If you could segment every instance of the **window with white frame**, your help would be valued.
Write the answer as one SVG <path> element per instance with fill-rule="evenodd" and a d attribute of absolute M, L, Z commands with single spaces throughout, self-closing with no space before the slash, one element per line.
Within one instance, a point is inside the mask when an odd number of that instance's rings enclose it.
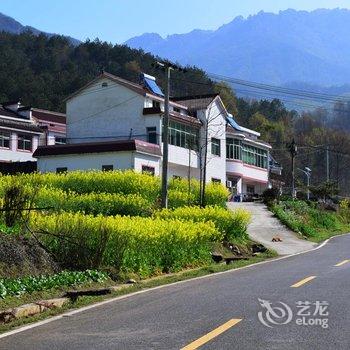
<path fill-rule="evenodd" d="M 267 151 L 247 144 L 242 143 L 242 159 L 244 163 L 262 168 L 267 168 Z"/>
<path fill-rule="evenodd" d="M 179 147 L 188 148 L 194 150 L 198 149 L 198 130 L 195 128 L 189 125 L 178 123 L 179 122 L 169 121 L 169 144 L 174 145 Z"/>
<path fill-rule="evenodd" d="M 17 149 L 20 150 L 31 151 L 32 149 L 32 136 L 24 134 L 18 134 L 18 138 Z"/>
<path fill-rule="evenodd" d="M 0 131 L 0 147 L 5 148 L 10 148 L 10 144 L 11 134 L 10 132 L 2 131 Z"/>
<path fill-rule="evenodd" d="M 147 142 L 154 144 L 158 144 L 157 130 L 156 127 L 148 127 L 146 128 L 147 136 Z"/>
<path fill-rule="evenodd" d="M 213 155 L 220 156 L 221 154 L 221 146 L 220 139 L 215 138 L 211 138 L 211 152 Z"/>
<path fill-rule="evenodd" d="M 226 141 L 226 158 L 229 159 L 233 159 L 240 160 L 242 159 L 241 154 L 241 141 L 237 139 L 229 138 L 227 138 Z"/>

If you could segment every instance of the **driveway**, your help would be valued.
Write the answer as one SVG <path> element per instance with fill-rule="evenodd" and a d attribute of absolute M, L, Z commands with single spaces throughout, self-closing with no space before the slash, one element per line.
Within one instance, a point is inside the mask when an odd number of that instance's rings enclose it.
<path fill-rule="evenodd" d="M 280 222 L 267 208 L 264 204 L 253 202 L 244 202 L 242 203 L 230 202 L 227 207 L 233 210 L 237 208 L 243 208 L 252 213 L 252 221 L 248 228 L 248 233 L 251 239 L 261 243 L 268 248 L 275 250 L 280 255 L 286 255 L 298 253 L 309 250 L 317 246 L 317 244 L 308 241 L 300 238 L 292 231 L 282 224 Z M 283 242 L 272 242 L 273 237 L 277 237 L 276 236 L 281 238 Z"/>

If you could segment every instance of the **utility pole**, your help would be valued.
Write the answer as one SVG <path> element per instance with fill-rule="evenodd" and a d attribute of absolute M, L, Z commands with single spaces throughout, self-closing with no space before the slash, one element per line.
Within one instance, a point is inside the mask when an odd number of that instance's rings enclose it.
<path fill-rule="evenodd" d="M 169 128 L 169 106 L 170 84 L 170 76 L 171 66 L 163 62 L 157 62 L 158 65 L 164 68 L 165 72 L 165 86 L 164 107 L 163 130 L 162 132 L 163 136 L 163 154 L 162 167 L 161 200 L 161 208 L 167 208 L 168 204 L 168 162 Z"/>
<path fill-rule="evenodd" d="M 294 139 L 294 137 L 292 141 L 288 146 L 291 156 L 292 175 L 292 197 L 293 201 L 296 197 L 295 188 L 295 158 L 297 154 L 297 147 Z"/>
<path fill-rule="evenodd" d="M 330 179 L 329 159 L 329 147 L 327 144 L 326 151 L 326 179 L 328 183 Z"/>
<path fill-rule="evenodd" d="M 164 106 L 163 131 L 162 130 L 163 142 L 163 152 L 161 186 L 161 208 L 167 208 L 168 204 L 168 170 L 169 138 L 169 107 L 170 85 L 170 74 L 171 70 L 176 70 L 186 72 L 186 70 L 173 64 L 169 62 L 165 61 L 159 62 L 159 61 L 155 64 L 160 67 L 164 70 L 165 74 L 165 83 Z M 151 65 L 155 66 L 154 64 Z"/>

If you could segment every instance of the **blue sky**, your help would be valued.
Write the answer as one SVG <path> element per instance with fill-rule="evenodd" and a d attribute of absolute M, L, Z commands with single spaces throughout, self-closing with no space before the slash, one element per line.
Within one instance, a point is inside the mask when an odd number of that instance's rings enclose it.
<path fill-rule="evenodd" d="M 164 36 L 168 34 L 189 32 L 194 29 L 215 29 L 223 24 L 230 22 L 234 17 L 241 15 L 245 17 L 263 10 L 267 12 L 275 12 L 289 8 L 304 10 L 312 10 L 318 8 L 350 8 L 350 0 L 201 0 L 179 0 L 173 1 L 159 0 L 26 0 L 0 0 L 0 11 L 14 18 L 23 24 L 30 25 L 44 31 L 65 34 L 81 40 L 98 38 L 115 43 L 121 43 L 133 36 L 139 35 L 145 32 L 155 32 Z"/>

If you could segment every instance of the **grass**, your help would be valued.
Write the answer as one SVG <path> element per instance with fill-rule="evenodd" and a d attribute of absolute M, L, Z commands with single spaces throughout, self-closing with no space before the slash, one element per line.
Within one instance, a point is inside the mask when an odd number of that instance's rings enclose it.
<path fill-rule="evenodd" d="M 108 299 L 146 289 L 177 282 L 187 280 L 220 272 L 231 270 L 250 265 L 269 259 L 273 258 L 278 255 L 274 252 L 269 251 L 257 256 L 252 257 L 248 260 L 244 260 L 236 261 L 228 265 L 220 264 L 211 264 L 200 268 L 185 270 L 178 273 L 163 275 L 149 279 L 143 280 L 127 288 L 122 289 L 105 296 L 97 296 L 93 297 L 87 296 L 78 298 L 77 302 L 67 304 L 62 308 L 49 310 L 37 315 L 13 321 L 7 324 L 0 324 L 0 333 L 5 332 L 24 325 L 48 318 L 49 317 L 61 314 L 69 310 L 76 309 Z M 25 295 L 19 298 L 10 298 L 1 302 L 0 305 L 1 310 L 11 307 L 19 306 L 23 304 L 37 301 L 41 299 L 48 299 L 62 296 L 67 289 L 58 288 L 53 290 Z M 112 281 L 107 281 L 103 283 L 91 283 L 87 285 L 80 285 L 78 289 L 101 287 L 111 285 Z"/>
<path fill-rule="evenodd" d="M 325 240 L 333 236 L 348 232 L 350 231 L 349 208 L 342 208 L 337 212 L 330 211 L 317 207 L 317 203 L 308 203 L 304 201 L 293 201 L 290 200 L 281 202 L 273 205 L 269 208 L 280 221 L 292 230 L 299 234 L 304 238 L 317 243 Z"/>

